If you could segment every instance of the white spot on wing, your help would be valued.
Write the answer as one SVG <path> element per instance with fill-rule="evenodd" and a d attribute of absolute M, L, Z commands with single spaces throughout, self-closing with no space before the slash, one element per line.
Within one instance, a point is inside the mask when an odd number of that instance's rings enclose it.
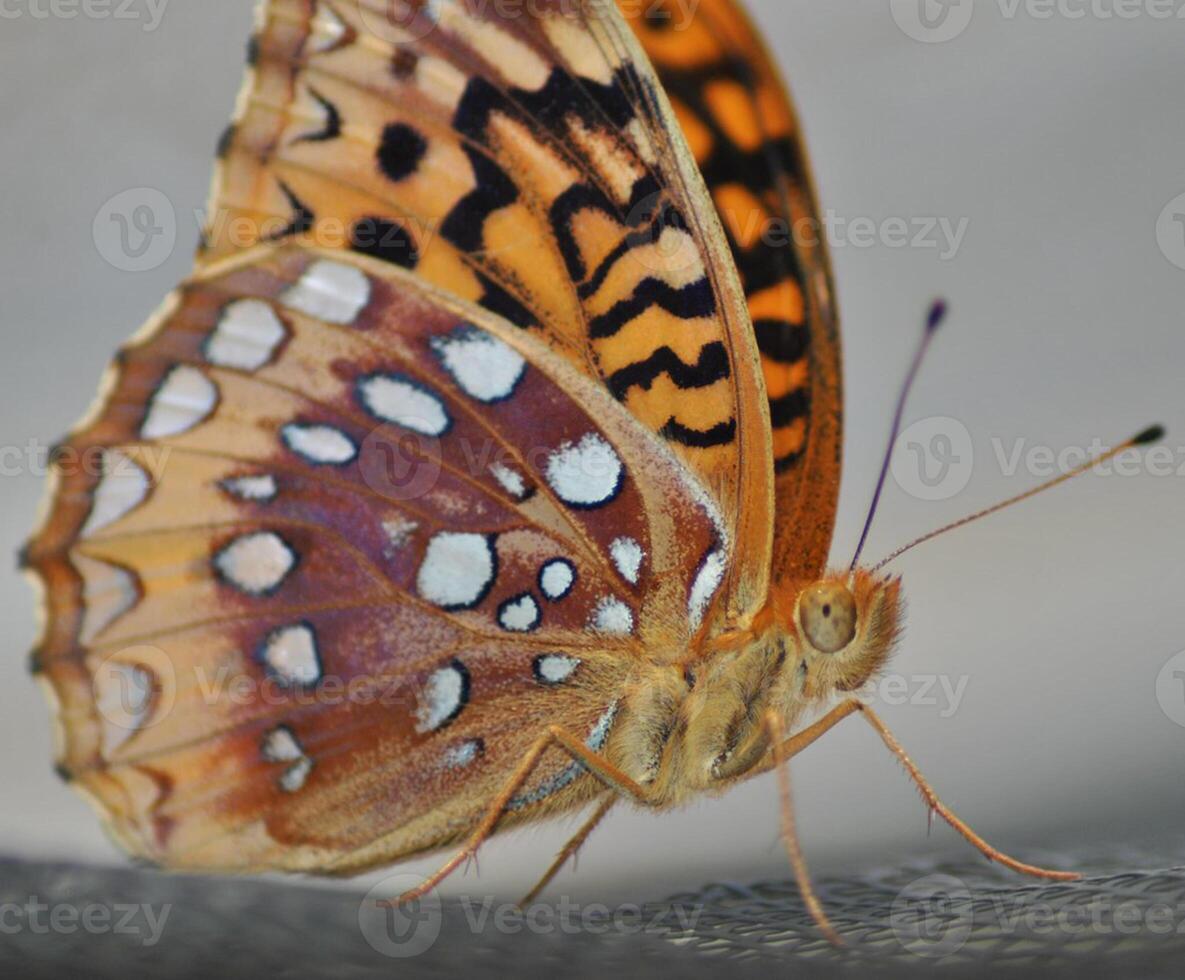
<path fill-rule="evenodd" d="M 315 636 L 311 628 L 303 624 L 283 628 L 272 633 L 265 642 L 262 651 L 262 659 L 274 675 L 286 686 L 313 686 L 321 679 L 322 671 Z"/>
<path fill-rule="evenodd" d="M 296 558 L 291 549 L 281 537 L 273 532 L 255 532 L 241 536 L 222 549 L 215 557 L 215 566 L 224 579 L 240 590 L 251 595 L 262 595 L 272 591 L 280 585 L 296 563 Z"/>
<path fill-rule="evenodd" d="M 120 519 L 141 504 L 146 497 L 150 486 L 150 480 L 145 470 L 119 450 L 106 450 L 101 457 L 102 474 L 101 478 L 93 493 L 93 501 L 88 519 L 81 532 L 81 537 L 86 537 Z"/>
<path fill-rule="evenodd" d="M 313 761 L 307 757 L 301 757 L 280 776 L 279 784 L 285 792 L 294 793 L 303 788 L 313 767 Z"/>
<path fill-rule="evenodd" d="M 291 763 L 279 777 L 278 783 L 285 792 L 292 793 L 296 792 L 304 786 L 313 767 L 313 762 L 304 752 L 294 733 L 285 726 L 281 726 L 268 733 L 262 744 L 262 755 L 266 761 L 276 763 Z"/>
<path fill-rule="evenodd" d="M 534 597 L 529 594 L 525 594 L 507 602 L 500 608 L 498 617 L 500 626 L 505 630 L 512 632 L 530 632 L 538 626 L 541 618 L 539 606 Z"/>
<path fill-rule="evenodd" d="M 724 551 L 713 551 L 704 560 L 691 587 L 688 603 L 689 618 L 692 630 L 697 630 L 702 623 L 705 614 L 712 599 L 723 580 L 726 570 L 727 561 Z"/>
<path fill-rule="evenodd" d="M 352 440 L 346 434 L 335 428 L 325 425 L 308 425 L 291 423 L 284 426 L 281 433 L 284 441 L 289 448 L 310 462 L 321 465 L 343 465 L 352 461 L 357 455 L 357 448 Z"/>
<path fill-rule="evenodd" d="M 361 311 L 369 302 L 371 291 L 370 281 L 362 271 L 352 266 L 329 260 L 319 260 L 311 265 L 296 283 L 283 293 L 282 301 L 291 308 L 312 317 L 334 324 L 349 324 L 354 322 Z"/>
<path fill-rule="evenodd" d="M 579 659 L 559 654 L 549 654 L 538 657 L 534 663 L 534 672 L 537 680 L 546 685 L 556 685 L 564 683 L 571 678 L 581 663 Z"/>
<path fill-rule="evenodd" d="M 286 334 L 285 328 L 270 304 L 256 299 L 244 299 L 229 304 L 224 310 L 215 330 L 205 342 L 206 359 L 215 365 L 249 371 L 255 371 L 269 362 Z"/>
<path fill-rule="evenodd" d="M 398 517 L 383 521 L 383 528 L 388 540 L 388 546 L 385 550 L 388 556 L 401 549 L 409 542 L 412 536 L 419 527 L 418 523 L 402 517 Z"/>
<path fill-rule="evenodd" d="M 644 555 L 643 549 L 636 540 L 626 537 L 615 539 L 610 548 L 611 557 L 622 577 L 632 584 L 637 584 Z"/>
<path fill-rule="evenodd" d="M 146 439 L 162 438 L 180 434 L 190 430 L 207 419 L 215 408 L 218 396 L 216 385 L 197 368 L 187 365 L 180 365 L 173 368 L 164 379 L 152 397 L 147 415 L 141 427 L 141 436 Z"/>
<path fill-rule="evenodd" d="M 634 618 L 632 610 L 624 602 L 612 597 L 603 598 L 594 611 L 590 625 L 597 632 L 612 635 L 628 635 L 632 633 L 634 626 Z"/>
<path fill-rule="evenodd" d="M 525 478 L 518 472 L 499 462 L 491 463 L 489 468 L 491 473 L 503 489 L 514 499 L 521 501 L 527 496 L 528 490 Z"/>
<path fill-rule="evenodd" d="M 613 447 L 599 434 L 589 433 L 578 444 L 566 443 L 549 456 L 546 466 L 546 478 L 555 493 L 564 502 L 577 508 L 592 508 L 602 506 L 613 500 L 620 491 L 624 470 L 623 464 Z"/>
<path fill-rule="evenodd" d="M 432 338 L 431 345 L 444 366 L 462 390 L 475 400 L 485 403 L 495 403 L 511 396 L 525 372 L 525 359 L 497 337 L 472 327 L 461 327 L 448 336 Z"/>
<path fill-rule="evenodd" d="M 265 760 L 271 762 L 289 762 L 297 760 L 305 755 L 295 735 L 289 728 L 283 726 L 270 731 L 264 739 L 262 750 Z"/>
<path fill-rule="evenodd" d="M 264 475 L 248 476 L 228 479 L 221 484 L 226 491 L 241 500 L 253 502 L 264 502 L 274 499 L 279 491 L 275 478 L 269 474 Z"/>
<path fill-rule="evenodd" d="M 318 3 L 316 16 L 311 20 L 311 26 L 313 31 L 310 45 L 312 53 L 320 53 L 332 50 L 339 44 L 346 35 L 347 27 L 328 3 Z"/>
<path fill-rule="evenodd" d="M 443 532 L 436 535 L 430 542 L 417 577 L 417 590 L 422 597 L 440 607 L 452 610 L 470 608 L 480 602 L 492 585 L 496 574 L 496 555 L 491 541 L 484 535 L 468 533 Z"/>
<path fill-rule="evenodd" d="M 360 396 L 367 411 L 376 418 L 427 436 L 440 436 L 447 432 L 451 425 L 451 419 L 442 400 L 422 385 L 397 375 L 374 375 L 359 382 L 358 388 Z"/>
<path fill-rule="evenodd" d="M 443 761 L 445 767 L 451 769 L 460 769 L 470 766 L 482 753 L 482 743 L 476 739 L 471 739 L 451 747 L 444 752 Z"/>
<path fill-rule="evenodd" d="M 558 601 L 566 597 L 571 591 L 575 583 L 576 577 L 574 566 L 565 559 L 556 559 L 546 563 L 540 573 L 540 587 L 544 595 L 551 601 Z"/>
<path fill-rule="evenodd" d="M 458 661 L 438 670 L 430 676 L 420 694 L 416 715 L 417 722 L 416 731 L 421 734 L 438 730 L 454 719 L 463 708 L 467 700 L 469 680 L 468 675 Z"/>

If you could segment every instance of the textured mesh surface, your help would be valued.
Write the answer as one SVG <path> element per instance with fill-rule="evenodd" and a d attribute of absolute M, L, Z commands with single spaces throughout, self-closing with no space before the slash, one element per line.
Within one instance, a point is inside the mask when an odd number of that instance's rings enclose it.
<path fill-rule="evenodd" d="M 790 882 L 713 886 L 641 908 L 563 910 L 542 905 L 527 919 L 486 914 L 479 905 L 427 907 L 408 920 L 389 920 L 356 892 L 249 880 L 185 878 L 142 871 L 0 861 L 0 974 L 23 977 L 235 976 L 258 975 L 369 977 L 521 975 L 523 971 L 570 976 L 648 976 L 667 971 L 672 977 L 823 976 L 1038 976 L 1175 977 L 1185 976 L 1185 864 L 1185 849 L 1160 854 L 1162 870 L 1122 871 L 1122 867 L 1148 866 L 1148 854 L 1044 855 L 1062 866 L 1111 869 L 1071 884 L 1028 883 L 982 864 L 915 864 L 853 878 L 820 881 L 820 891 L 848 946 L 838 951 L 817 937 Z"/>

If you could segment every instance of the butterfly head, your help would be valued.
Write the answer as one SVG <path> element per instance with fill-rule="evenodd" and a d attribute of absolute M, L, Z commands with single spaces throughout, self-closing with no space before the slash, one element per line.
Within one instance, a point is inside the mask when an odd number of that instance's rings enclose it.
<path fill-rule="evenodd" d="M 857 569 L 850 573 L 825 577 L 792 593 L 778 618 L 794 640 L 800 655 L 787 669 L 797 672 L 790 680 L 797 696 L 811 700 L 836 692 L 848 692 L 858 689 L 879 672 L 892 652 L 900 633 L 902 604 L 900 579 Z"/>

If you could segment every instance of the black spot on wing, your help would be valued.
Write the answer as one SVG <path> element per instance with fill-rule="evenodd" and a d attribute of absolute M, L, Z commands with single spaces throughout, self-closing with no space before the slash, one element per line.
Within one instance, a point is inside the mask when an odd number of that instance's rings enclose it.
<path fill-rule="evenodd" d="M 427 141 L 415 128 L 403 123 L 394 123 L 387 126 L 384 130 L 377 153 L 377 162 L 380 170 L 391 182 L 400 182 L 416 172 L 427 150 Z"/>

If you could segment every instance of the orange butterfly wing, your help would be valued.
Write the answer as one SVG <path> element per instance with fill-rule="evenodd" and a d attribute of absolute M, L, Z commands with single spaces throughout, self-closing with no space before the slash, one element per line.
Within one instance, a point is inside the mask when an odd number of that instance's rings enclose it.
<path fill-rule="evenodd" d="M 681 4 L 622 5 L 672 103 L 720 215 L 744 287 L 759 347 L 771 412 L 776 503 L 773 575 L 778 580 L 814 579 L 825 569 L 838 502 L 842 440 L 842 371 L 837 309 L 820 213 L 799 123 L 777 68 L 738 0 L 702 0 L 687 10 Z"/>
<path fill-rule="evenodd" d="M 681 655 L 724 622 L 742 623 L 764 604 L 769 583 L 773 469 L 765 381 L 803 372 L 759 355 L 726 239 L 654 75 L 622 20 L 600 4 L 545 3 L 512 21 L 440 2 L 374 34 L 376 2 L 267 2 L 238 122 L 225 139 L 200 274 L 117 363 L 97 412 L 58 454 L 54 507 L 27 556 L 47 587 L 49 620 L 37 661 L 60 703 L 64 766 L 103 807 L 120 839 L 135 852 L 187 867 L 353 870 L 443 844 L 467 830 L 543 725 L 556 719 L 603 745 L 634 659 Z M 827 507 L 786 489 L 825 450 L 826 394 L 801 416 L 809 431 L 778 475 L 780 564 L 810 560 Z M 558 756 L 522 792 L 510 822 L 577 805 L 600 788 Z M 532 380 L 521 396 L 480 398 L 498 378 L 473 373 L 468 348 L 492 349 L 500 366 L 520 360 Z M 810 537 L 786 547 L 786 503 L 798 505 Z M 238 253 L 270 238 L 301 243 L 276 254 Z M 409 431 L 416 464 L 392 475 Z M 831 356 L 812 326 L 809 364 Z M 764 319 L 793 312 L 783 294 Z M 334 262 L 311 244 L 351 250 Z M 305 694 L 332 679 L 345 693 Z M 490 464 L 473 446 L 505 450 Z M 622 484 L 602 482 L 618 461 Z"/>
<path fill-rule="evenodd" d="M 680 462 L 603 389 L 525 332 L 431 290 L 410 275 L 361 256 L 336 260 L 296 247 L 236 258 L 184 285 L 149 332 L 123 350 L 93 418 L 56 452 L 54 508 L 26 557 L 47 587 L 49 622 L 35 663 L 59 702 L 63 771 L 101 805 L 116 836 L 130 851 L 174 867 L 351 871 L 445 844 L 472 826 L 546 724 L 558 722 L 602 748 L 634 665 L 687 649 L 706 605 L 693 573 L 720 537 L 719 514 Z M 580 804 L 604 789 L 556 752 L 518 796 L 507 823 Z"/>
<path fill-rule="evenodd" d="M 593 0 L 547 0 L 529 5 L 391 4 L 381 0 L 270 0 L 263 4 L 237 119 L 223 140 L 201 260 L 205 264 L 259 241 L 291 237 L 372 254 L 500 315 L 538 336 L 587 374 L 600 379 L 629 411 L 670 446 L 717 500 L 732 541 L 721 612 L 733 623 L 745 623 L 767 600 L 773 502 L 769 426 L 756 347 L 737 273 L 694 161 L 672 125 L 670 107 L 638 43 L 613 6 Z"/>

